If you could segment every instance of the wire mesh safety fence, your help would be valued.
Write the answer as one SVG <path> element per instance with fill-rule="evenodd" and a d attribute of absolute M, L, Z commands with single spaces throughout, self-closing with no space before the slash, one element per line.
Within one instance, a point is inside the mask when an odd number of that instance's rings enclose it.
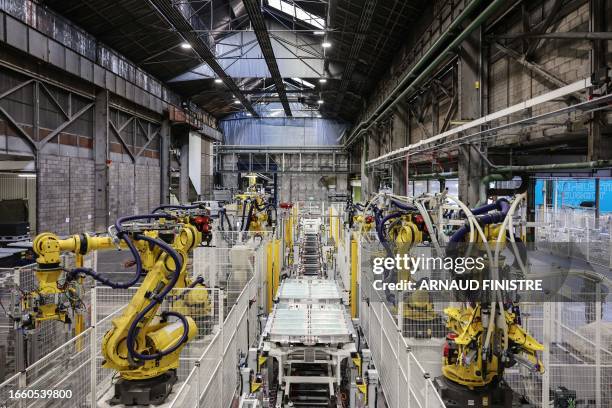
<path fill-rule="evenodd" d="M 19 372 L 5 379 L 0 385 L 0 403 L 4 404 L 8 407 L 19 407 L 20 401 L 14 398 L 14 392 L 20 389 L 20 382 L 22 378 L 22 373 Z"/>
<path fill-rule="evenodd" d="M 93 329 L 89 328 L 84 331 L 37 361 L 23 371 L 18 373 L 0 385 L 0 402 L 3 406 L 19 408 L 26 407 L 80 407 L 91 406 L 92 384 L 89 378 L 92 357 L 90 345 L 93 334 Z"/>
<path fill-rule="evenodd" d="M 521 326 L 545 348 L 540 354 L 545 370 L 544 374 L 533 373 L 529 368 L 519 364 L 505 370 L 504 379 L 518 396 L 537 406 L 552 406 L 555 399 L 567 389 L 570 393 L 575 392 L 577 407 L 612 407 L 612 308 L 609 290 L 610 281 L 603 275 L 591 272 L 583 273 L 572 271 L 559 291 L 559 300 L 552 302 L 531 302 L 523 300 L 519 304 L 520 308 Z M 410 299 L 402 296 L 396 298 L 404 300 L 393 304 L 389 299 L 388 293 L 374 289 L 372 283 L 372 256 L 385 256 L 383 252 L 375 245 L 361 247 L 360 303 L 360 323 L 376 362 L 384 360 L 376 366 L 381 373 L 381 383 L 391 402 L 397 389 L 412 391 L 409 401 L 414 398 L 421 406 L 426 395 L 430 404 L 439 402 L 433 384 L 421 379 L 421 374 L 426 373 L 432 378 L 442 375 L 442 355 L 446 329 L 442 326 L 441 335 L 422 338 L 414 335 L 415 322 L 408 322 Z M 409 372 L 410 386 L 403 384 L 388 376 L 395 369 L 389 365 L 395 355 L 399 357 L 401 374 Z M 432 312 L 439 317 L 439 323 L 444 324 L 444 308 L 455 304 L 451 302 L 431 302 Z M 400 350 L 404 345 L 410 349 L 409 353 L 414 360 L 407 370 L 403 365 Z M 391 323 L 401 326 L 402 340 L 398 349 L 394 348 L 394 328 Z"/>
<path fill-rule="evenodd" d="M 210 341 L 202 354 L 195 363 L 185 382 L 171 403 L 169 407 L 228 407 L 232 404 L 240 383 L 240 377 L 238 369 L 240 359 L 246 355 L 249 348 L 252 344 L 250 331 L 254 325 L 252 309 L 256 309 L 252 301 L 257 291 L 257 281 L 252 278 L 245 286 L 225 318 L 221 328 Z"/>
<path fill-rule="evenodd" d="M 389 407 L 393 408 L 416 407 L 424 408 L 433 407 L 445 407 L 433 383 L 431 374 L 425 370 L 419 361 L 419 355 L 413 352 L 411 346 L 404 337 L 395 313 L 390 313 L 393 308 L 379 292 L 374 289 L 368 273 L 361 273 L 360 278 L 360 289 L 359 323 L 372 355 L 372 359 L 376 368 L 379 372 L 380 381 L 385 399 Z M 362 267 L 371 268 L 371 263 L 365 260 L 371 255 L 368 248 L 361 248 Z"/>
<path fill-rule="evenodd" d="M 216 287 L 222 289 L 225 295 L 224 308 L 226 316 L 249 280 L 257 273 L 259 277 L 257 281 L 262 282 L 265 275 L 265 265 L 260 262 L 266 258 L 262 255 L 267 241 L 272 237 L 272 232 L 223 232 L 215 231 L 213 235 L 212 245 L 208 247 L 199 247 L 194 250 L 193 261 L 193 270 L 203 277 L 205 284 L 209 287 Z"/>
<path fill-rule="evenodd" d="M 69 298 L 63 295 L 36 295 L 46 302 L 62 302 L 68 309 L 69 322 L 65 323 L 57 320 L 45 320 L 28 322 L 25 318 L 32 313 L 31 294 L 36 292 L 38 285 L 36 277 L 36 264 L 32 264 L 13 268 L 0 269 L 0 381 L 34 363 L 54 350 L 89 326 L 89 309 L 91 305 L 90 290 L 93 285 L 91 279 L 85 279 L 80 285 L 75 285 L 74 290 Z M 75 264 L 75 257 L 71 255 L 62 255 L 62 268 L 67 269 L 73 268 Z M 91 267 L 94 262 L 94 256 L 90 254 L 83 259 L 85 266 Z"/>
<path fill-rule="evenodd" d="M 391 408 L 418 407 L 445 407 L 436 390 L 429 373 L 425 371 L 405 340 L 386 304 L 369 299 L 370 303 L 362 299 L 361 306 L 360 323 L 375 365 L 379 372 L 381 385 L 386 402 Z"/>
<path fill-rule="evenodd" d="M 574 208 L 546 206 L 540 206 L 535 213 L 535 219 L 537 226 L 535 233 L 536 242 L 538 248 L 560 256 L 574 258 L 598 265 L 612 268 L 612 214 L 602 214 L 597 218 L 594 209 L 584 208 Z"/>
<path fill-rule="evenodd" d="M 8 378 L 17 372 L 17 363 L 16 359 L 17 351 L 17 334 L 13 317 L 17 309 L 14 304 L 15 300 L 14 287 L 13 281 L 14 277 L 14 269 L 9 268 L 5 269 L 0 269 L 0 305 L 2 310 L 0 312 L 0 382 Z"/>
<path fill-rule="evenodd" d="M 546 371 L 541 375 L 535 375 L 520 366 L 507 371 L 506 379 L 514 390 L 536 405 L 545 405 L 543 401 L 552 402 L 563 387 L 571 392 L 576 392 L 576 405 L 580 407 L 612 407 L 612 309 L 609 305 L 610 295 L 600 293 L 600 301 L 595 296 L 591 302 L 558 302 L 534 303 L 521 305 L 524 327 L 537 338 L 541 339 L 544 347 L 543 360 Z"/>
<path fill-rule="evenodd" d="M 201 288 L 195 288 L 173 289 L 164 300 L 157 313 L 158 315 L 165 311 L 173 311 L 192 318 L 195 322 L 198 330 L 194 338 L 189 341 L 181 351 L 177 373 L 179 384 L 175 385 L 176 389 L 188 378 L 194 365 L 212 340 L 218 331 L 222 320 L 220 314 L 222 310 L 221 302 L 222 293 L 219 289 Z M 95 316 L 95 333 L 96 341 L 91 345 L 95 350 L 95 370 L 90 374 L 96 379 L 96 399 L 102 403 L 113 396 L 113 387 L 116 371 L 104 367 L 104 358 L 102 350 L 104 335 L 111 330 L 121 328 L 123 313 L 129 311 L 126 307 L 135 296 L 139 288 L 132 288 L 120 290 L 103 287 L 97 287 L 94 294 L 95 306 L 92 312 Z"/>

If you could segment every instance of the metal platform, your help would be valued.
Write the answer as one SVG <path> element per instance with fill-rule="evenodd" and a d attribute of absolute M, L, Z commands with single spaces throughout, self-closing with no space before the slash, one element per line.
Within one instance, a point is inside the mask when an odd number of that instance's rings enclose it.
<path fill-rule="evenodd" d="M 279 288 L 276 300 L 283 303 L 340 303 L 343 298 L 336 282 L 331 280 L 321 279 L 297 278 L 283 280 Z"/>
<path fill-rule="evenodd" d="M 287 304 L 281 303 L 276 305 L 269 317 L 263 332 L 264 341 L 284 344 L 291 344 L 315 345 L 320 344 L 340 344 L 352 342 L 354 337 L 353 328 L 343 305 L 339 304 Z"/>
<path fill-rule="evenodd" d="M 300 270 L 302 275 L 307 276 L 321 276 L 321 264 L 320 241 L 320 237 L 318 234 L 310 233 L 305 233 L 302 238 L 300 254 Z"/>

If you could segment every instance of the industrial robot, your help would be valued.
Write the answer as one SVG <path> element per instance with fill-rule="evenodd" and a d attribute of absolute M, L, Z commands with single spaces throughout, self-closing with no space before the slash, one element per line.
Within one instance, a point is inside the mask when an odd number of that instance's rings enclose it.
<path fill-rule="evenodd" d="M 385 250 L 386 256 L 394 258 L 398 255 L 416 256 L 415 250 L 422 249 L 431 250 L 431 242 L 436 241 L 435 234 L 430 215 L 426 205 L 412 198 L 401 198 L 384 193 L 373 200 L 370 205 L 373 215 L 377 238 Z M 403 293 L 401 301 L 403 309 L 403 331 L 405 336 L 419 338 L 444 337 L 446 330 L 442 316 L 435 311 L 430 294 L 424 290 L 414 290 Z M 415 281 L 414 271 L 406 269 L 398 270 L 394 269 L 387 271 L 384 280 L 388 282 Z M 387 291 L 386 295 L 387 299 L 395 308 L 399 307 L 395 294 Z"/>
<path fill-rule="evenodd" d="M 444 310 L 447 317 L 447 326 L 449 330 L 443 352 L 442 376 L 434 381 L 447 407 L 499 407 L 510 408 L 517 403 L 509 386 L 503 380 L 504 370 L 519 363 L 535 373 L 542 373 L 545 369 L 538 355 L 544 347 L 521 326 L 521 317 L 519 305 L 509 294 L 496 291 L 484 292 L 459 293 L 463 304 L 458 307 L 449 307 Z M 485 270 L 469 275 L 474 279 L 499 279 L 503 260 L 500 253 L 508 243 L 523 265 L 528 261 L 517 251 L 517 242 L 521 239 L 514 232 L 513 217 L 520 202 L 525 198 L 524 194 L 511 200 L 499 199 L 493 203 L 471 210 L 462 204 L 460 212 L 466 219 L 466 223 L 453 233 L 447 245 L 447 256 L 482 256 L 489 260 Z M 455 279 L 464 279 L 467 277 L 456 275 Z"/>
<path fill-rule="evenodd" d="M 240 220 L 238 224 L 240 231 L 248 231 L 259 232 L 263 231 L 268 227 L 272 227 L 276 217 L 274 216 L 276 208 L 272 197 L 267 197 L 253 188 L 250 188 L 245 191 L 234 196 L 234 203 L 225 207 L 234 211 L 235 218 Z"/>
<path fill-rule="evenodd" d="M 73 235 L 63 239 L 52 233 L 42 233 L 34 239 L 33 248 L 38 257 L 36 275 L 38 282 L 37 296 L 31 296 L 28 310 L 32 321 L 52 320 L 67 321 L 67 311 L 56 298 L 69 295 L 86 275 L 113 289 L 126 289 L 141 283 L 120 316 L 112 320 L 112 327 L 103 337 L 101 348 L 104 359 L 103 367 L 115 370 L 119 375 L 110 404 L 138 405 L 161 404 L 167 398 L 177 380 L 176 371 L 179 366 L 179 357 L 183 348 L 199 331 L 193 317 L 183 315 L 178 309 L 193 311 L 193 305 L 199 305 L 199 314 L 209 313 L 210 307 L 206 291 L 180 291 L 179 289 L 203 285 L 201 277 L 191 280 L 187 275 L 186 267 L 189 252 L 207 239 L 204 218 L 206 212 L 199 213 L 195 207 L 159 207 L 150 214 L 122 217 L 110 228 L 108 236 Z M 91 269 L 79 267 L 71 270 L 63 270 L 60 260 L 61 253 L 71 253 L 81 256 L 93 251 L 114 248 L 126 249 L 131 252 L 136 270 L 131 280 L 123 282 L 114 282 Z M 178 300 L 171 309 L 159 312 L 164 299 L 174 295 Z"/>

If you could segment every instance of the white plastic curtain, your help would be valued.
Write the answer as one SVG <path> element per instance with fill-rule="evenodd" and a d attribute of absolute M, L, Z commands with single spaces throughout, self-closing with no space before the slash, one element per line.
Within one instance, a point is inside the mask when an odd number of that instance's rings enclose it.
<path fill-rule="evenodd" d="M 220 127 L 224 135 L 224 144 L 229 145 L 285 146 L 327 146 L 339 144 L 338 138 L 346 131 L 349 124 L 336 120 L 314 117 L 269 117 L 253 118 L 240 113 L 228 117 L 220 121 Z"/>

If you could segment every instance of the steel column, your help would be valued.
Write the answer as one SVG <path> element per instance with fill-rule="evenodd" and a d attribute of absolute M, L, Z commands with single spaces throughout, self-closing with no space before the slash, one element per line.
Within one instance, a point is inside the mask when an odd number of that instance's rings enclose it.
<path fill-rule="evenodd" d="M 93 149 L 95 178 L 94 205 L 94 227 L 96 231 L 104 231 L 109 223 L 109 194 L 108 190 L 109 186 L 108 171 L 109 147 L 109 117 L 108 94 L 108 90 L 102 90 L 97 93 L 94 108 L 94 138 Z"/>

